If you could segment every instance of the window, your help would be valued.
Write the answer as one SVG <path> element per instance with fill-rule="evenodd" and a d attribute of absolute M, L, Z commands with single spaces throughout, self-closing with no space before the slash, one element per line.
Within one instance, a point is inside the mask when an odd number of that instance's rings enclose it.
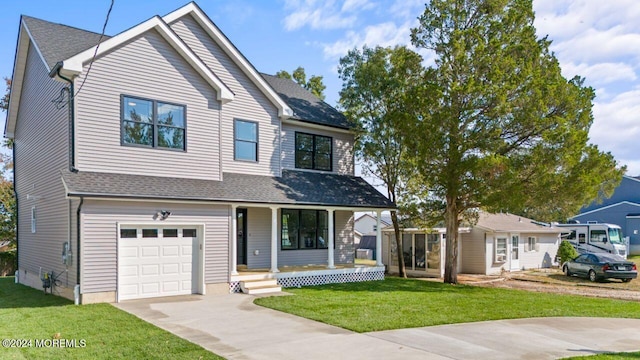
<path fill-rule="evenodd" d="M 163 229 L 163 238 L 174 238 L 178 237 L 178 230 L 176 229 Z"/>
<path fill-rule="evenodd" d="M 183 237 L 197 237 L 197 234 L 196 229 L 183 229 Z"/>
<path fill-rule="evenodd" d="M 240 120 L 235 120 L 234 125 L 234 154 L 235 160 L 256 161 L 258 160 L 257 153 L 258 155 L 258 124 L 255 122 Z"/>
<path fill-rule="evenodd" d="M 497 263 L 502 263 L 506 262 L 507 252 L 507 238 L 496 238 L 495 245 L 495 253 L 494 255 L 496 264 Z"/>
<path fill-rule="evenodd" d="M 145 238 L 154 238 L 158 237 L 158 229 L 142 229 L 142 237 Z"/>
<path fill-rule="evenodd" d="M 324 136 L 303 133 L 295 132 L 295 168 L 329 171 L 332 171 L 332 138 Z"/>
<path fill-rule="evenodd" d="M 607 237 L 606 230 L 591 230 L 590 233 L 590 243 L 595 242 L 604 242 Z"/>
<path fill-rule="evenodd" d="M 539 245 L 536 237 L 529 237 L 528 236 L 527 241 L 525 244 L 525 252 L 530 252 L 539 251 Z"/>
<path fill-rule="evenodd" d="M 185 150 L 185 106 L 172 104 L 153 100 L 149 100 L 127 96 L 122 96 L 122 102 L 121 106 L 122 112 L 121 118 L 122 122 L 122 143 L 128 145 Z"/>
<path fill-rule="evenodd" d="M 303 210 L 283 209 L 281 217 L 281 246 L 282 250 L 302 249 L 326 249 L 328 245 L 328 214 L 326 211 L 314 210 Z"/>
<path fill-rule="evenodd" d="M 32 233 L 36 233 L 36 208 L 34 205 L 31 209 L 31 231 Z"/>
<path fill-rule="evenodd" d="M 120 237 L 123 238 L 136 238 L 137 236 L 137 230 L 135 229 L 120 229 Z"/>

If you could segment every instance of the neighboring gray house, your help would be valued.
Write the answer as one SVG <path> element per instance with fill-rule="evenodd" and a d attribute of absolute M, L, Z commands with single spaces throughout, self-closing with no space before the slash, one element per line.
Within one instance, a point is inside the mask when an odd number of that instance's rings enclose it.
<path fill-rule="evenodd" d="M 25 16 L 21 17 L 5 136 L 14 139 L 15 185 L 18 201 L 18 281 L 39 289 L 45 271 L 57 278 L 55 292 L 81 303 L 110 302 L 137 298 L 223 291 L 239 291 L 240 283 L 263 278 L 275 278 L 282 287 L 383 278 L 383 265 L 354 267 L 353 211 L 380 211 L 394 208 L 394 204 L 354 173 L 353 134 L 344 116 L 291 81 L 260 74 L 194 2 L 163 17 L 156 16 L 102 42 L 89 72 L 100 34 Z M 306 271 L 289 271 L 299 265 L 317 265 Z"/>
<path fill-rule="evenodd" d="M 377 215 L 369 213 L 356 213 L 355 216 L 354 228 L 355 230 L 355 243 L 359 245 L 361 237 L 364 236 L 371 235 L 375 236 L 377 232 Z M 392 224 L 391 218 L 389 214 L 383 213 L 380 219 L 382 227 L 384 228 Z"/>
<path fill-rule="evenodd" d="M 571 218 L 583 224 L 589 222 L 609 223 L 618 225 L 622 228 L 623 236 L 629 238 L 629 254 L 634 255 L 640 254 L 640 177 L 623 176 L 623 179 L 612 195 L 612 196 L 600 202 L 595 202 L 581 209 L 579 214 Z"/>
<path fill-rule="evenodd" d="M 493 214 L 481 212 L 478 221 L 473 227 L 463 227 L 459 229 L 458 248 L 458 272 L 476 274 L 499 274 L 503 271 L 515 271 L 534 268 L 547 268 L 553 265 L 559 244 L 561 229 L 541 225 L 530 219 L 511 214 Z M 402 251 L 407 272 L 412 275 L 422 275 L 440 277 L 444 275 L 446 229 L 442 228 L 426 229 L 402 229 Z M 388 266 L 391 272 L 398 272 L 397 250 L 393 228 L 385 228 L 383 239 L 383 263 Z"/>

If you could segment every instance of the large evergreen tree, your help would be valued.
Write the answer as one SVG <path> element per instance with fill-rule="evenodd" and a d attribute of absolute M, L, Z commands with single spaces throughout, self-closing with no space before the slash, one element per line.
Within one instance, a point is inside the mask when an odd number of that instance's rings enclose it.
<path fill-rule="evenodd" d="M 444 217 L 447 230 L 445 276 L 446 283 L 457 283 L 457 246 L 459 225 L 465 215 L 478 209 L 493 211 L 503 210 L 533 215 L 541 219 L 551 219 L 577 212 L 581 206 L 604 194 L 611 193 L 624 172 L 609 153 L 604 153 L 588 143 L 588 132 L 593 120 L 592 111 L 593 89 L 584 86 L 581 78 L 568 80 L 562 77 L 558 61 L 549 49 L 550 41 L 536 36 L 531 0 L 430 0 L 419 20 L 419 26 L 412 30 L 412 42 L 416 47 L 434 51 L 435 62 L 421 86 L 428 88 L 406 105 L 419 114 L 414 122 L 405 122 L 409 149 L 415 160 L 415 174 L 421 185 L 420 204 L 428 205 L 423 213 Z"/>

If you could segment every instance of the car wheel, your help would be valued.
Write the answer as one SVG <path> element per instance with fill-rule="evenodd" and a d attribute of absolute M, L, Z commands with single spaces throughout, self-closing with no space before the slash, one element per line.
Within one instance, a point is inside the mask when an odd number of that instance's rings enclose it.
<path fill-rule="evenodd" d="M 563 271 L 566 276 L 572 276 L 572 274 L 569 269 L 567 265 L 566 264 L 563 268 Z"/>
<path fill-rule="evenodd" d="M 626 283 L 627 282 L 629 282 L 633 279 L 629 278 L 625 278 L 627 279 L 622 279 L 622 281 Z"/>
<path fill-rule="evenodd" d="M 589 278 L 590 281 L 595 282 L 597 281 L 597 277 L 595 272 L 594 270 L 590 270 L 588 274 Z"/>

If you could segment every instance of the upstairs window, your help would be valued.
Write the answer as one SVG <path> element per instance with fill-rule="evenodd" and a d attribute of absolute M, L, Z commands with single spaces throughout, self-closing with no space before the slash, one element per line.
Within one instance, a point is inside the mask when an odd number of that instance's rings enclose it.
<path fill-rule="evenodd" d="M 235 160 L 240 160 L 258 162 L 258 125 L 256 122 L 241 120 L 235 120 L 234 125 L 234 156 Z"/>
<path fill-rule="evenodd" d="M 295 134 L 295 167 L 302 169 L 309 169 L 327 171 L 332 171 L 332 138 L 330 137 L 297 132 Z"/>
<path fill-rule="evenodd" d="M 158 101 L 138 98 L 127 96 L 122 96 L 122 103 L 121 107 L 122 111 L 121 119 L 122 123 L 122 144 L 129 145 L 182 150 L 186 150 L 185 143 L 185 106 Z"/>

